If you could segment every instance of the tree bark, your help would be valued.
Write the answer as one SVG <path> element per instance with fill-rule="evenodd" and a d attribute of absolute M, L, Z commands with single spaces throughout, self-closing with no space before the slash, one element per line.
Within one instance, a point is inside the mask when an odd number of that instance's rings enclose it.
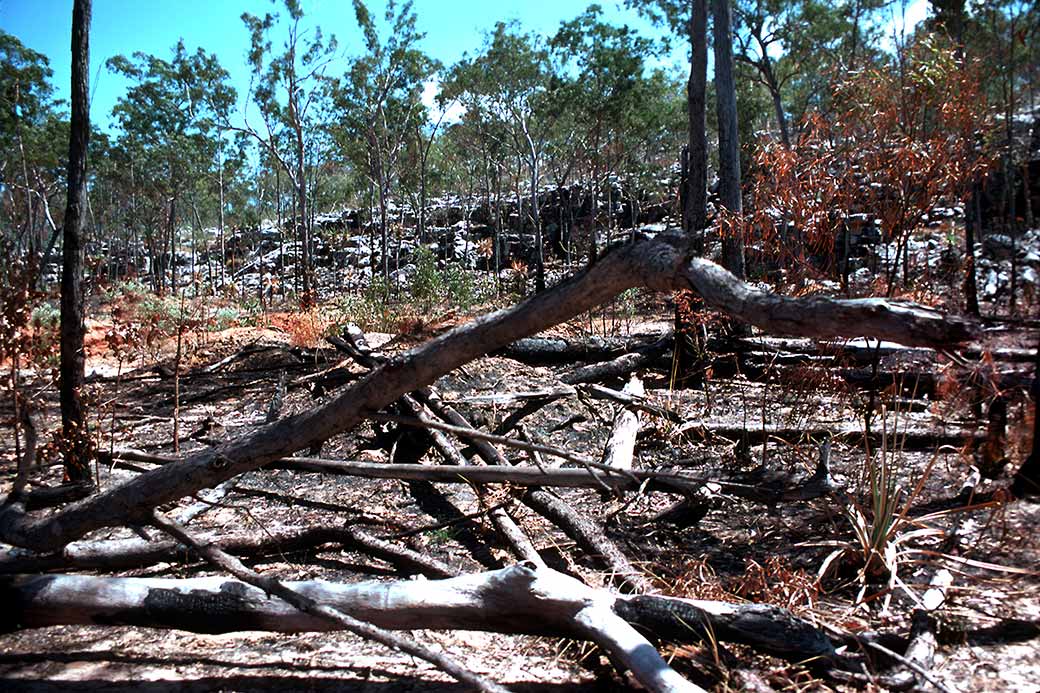
<path fill-rule="evenodd" d="M 692 57 L 690 74 L 687 87 L 688 128 L 688 165 L 686 181 L 685 202 L 683 211 L 684 231 L 693 238 L 693 251 L 698 254 L 703 254 L 703 231 L 706 225 L 707 183 L 706 87 L 707 39 L 707 0 L 693 0 L 689 31 L 689 37 Z"/>
<path fill-rule="evenodd" d="M 1028 497 L 1040 497 L 1040 345 L 1038 345 L 1033 379 L 1030 388 L 1030 393 L 1033 399 L 1033 406 L 1034 416 L 1031 452 L 1014 476 L 1011 491 L 1017 498 Z"/>
<path fill-rule="evenodd" d="M 60 353 L 60 401 L 62 421 L 62 436 L 66 447 L 64 469 L 69 480 L 75 482 L 90 480 L 90 442 L 81 390 L 85 380 L 83 282 L 86 187 L 86 161 L 90 129 L 89 106 L 89 34 L 91 15 L 91 0 L 74 0 L 72 23 L 72 61 L 71 116 L 68 167 L 67 171 L 68 187 L 63 238 L 63 264 L 61 288 Z"/>
<path fill-rule="evenodd" d="M 712 0 L 714 20 L 713 31 L 715 59 L 715 78 L 719 135 L 720 189 L 720 201 L 730 214 L 730 219 L 722 224 L 722 265 L 741 280 L 745 274 L 742 224 L 741 179 L 738 128 L 731 31 L 730 9 L 729 0 Z"/>
<path fill-rule="evenodd" d="M 636 625 L 656 638 L 680 642 L 696 642 L 711 634 L 723 641 L 744 643 L 760 651 L 791 660 L 834 657 L 833 644 L 817 628 L 778 607 L 648 595 L 624 596 L 587 586 L 557 571 L 520 564 L 503 569 L 442 580 L 344 584 L 321 581 L 287 582 L 286 586 L 313 600 L 361 620 L 389 629 L 457 629 L 571 638 L 601 642 L 580 614 L 593 610 L 618 625 Z M 336 623 L 304 613 L 254 587 L 222 577 L 182 579 L 158 578 L 113 578 L 70 575 L 19 575 L 0 578 L 0 595 L 9 607 L 0 618 L 0 630 L 55 625 L 131 625 L 209 633 L 260 630 L 290 633 L 337 630 Z M 637 635 L 662 670 L 668 667 L 646 640 Z"/>
<path fill-rule="evenodd" d="M 707 185 L 708 151 L 706 118 L 707 0 L 693 0 L 691 6 L 691 18 L 688 26 L 691 51 L 691 68 L 687 88 L 688 132 L 683 199 L 683 228 L 690 239 L 692 252 L 699 256 L 704 254 L 704 237 L 707 224 Z M 677 379 L 681 384 L 692 374 L 697 358 L 694 334 L 696 327 L 685 312 L 682 300 L 676 300 L 674 321 L 674 332 L 677 337 L 673 360 Z"/>
<path fill-rule="evenodd" d="M 973 190 L 966 203 L 965 216 L 965 246 L 964 281 L 965 305 L 968 314 L 977 318 L 981 315 L 978 299 L 975 260 L 974 252 L 977 232 L 981 235 L 981 229 L 976 228 L 977 217 L 975 212 L 978 204 L 979 186 L 975 183 Z"/>

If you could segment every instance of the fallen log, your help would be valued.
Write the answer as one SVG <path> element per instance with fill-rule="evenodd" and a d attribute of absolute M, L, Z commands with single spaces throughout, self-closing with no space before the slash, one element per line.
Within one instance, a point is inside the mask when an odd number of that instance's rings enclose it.
<path fill-rule="evenodd" d="M 560 529 L 567 536 L 584 552 L 609 570 L 612 581 L 621 589 L 638 593 L 651 591 L 650 583 L 604 533 L 598 525 L 577 512 L 566 501 L 539 487 L 529 488 L 521 497 L 522 502 Z M 515 469 L 501 452 L 485 438 L 462 435 L 471 442 L 478 455 L 490 466 L 481 468 L 507 471 Z M 467 420 L 457 411 L 436 399 L 436 393 L 431 392 L 424 400 L 436 415 L 458 429 L 473 432 Z M 539 452 L 533 447 L 527 450 L 537 461 Z M 523 442 L 530 444 L 525 432 L 521 431 Z"/>
<path fill-rule="evenodd" d="M 566 384 L 574 385 L 619 379 L 623 378 L 640 369 L 647 368 L 662 356 L 672 345 L 674 341 L 672 335 L 667 335 L 651 344 L 639 347 L 629 352 L 608 361 L 590 364 L 576 368 L 564 374 L 560 379 Z"/>
<path fill-rule="evenodd" d="M 462 683 L 484 693 L 508 693 L 504 688 L 458 663 L 450 656 L 433 650 L 417 641 L 409 635 L 398 634 L 374 624 L 367 620 L 359 619 L 335 607 L 323 603 L 288 586 L 282 581 L 270 575 L 261 575 L 215 545 L 204 543 L 186 529 L 157 512 L 152 513 L 151 524 L 173 538 L 195 550 L 216 568 L 230 573 L 239 580 L 253 587 L 261 589 L 265 594 L 283 600 L 301 613 L 305 613 L 362 637 L 429 662 Z"/>
<path fill-rule="evenodd" d="M 693 643 L 712 633 L 721 641 L 745 643 L 761 652 L 797 661 L 835 656 L 832 643 L 821 631 L 785 610 L 767 605 L 745 604 L 644 595 L 626 596 L 590 587 L 551 569 L 519 564 L 503 569 L 442 580 L 377 582 L 345 584 L 322 581 L 285 582 L 290 589 L 351 616 L 386 629 L 474 630 L 595 640 L 578 615 L 587 609 L 638 627 L 658 639 Z M 336 624 L 300 611 L 254 587 L 222 577 L 180 579 L 95 577 L 78 575 L 0 575 L 0 598 L 7 607 L 0 617 L 0 631 L 56 625 L 128 625 L 209 633 L 261 630 L 289 633 L 336 630 Z"/>
<path fill-rule="evenodd" d="M 909 357 L 933 359 L 939 355 L 935 349 L 922 347 L 909 347 L 893 342 L 878 342 L 874 340 L 854 340 L 834 341 L 758 336 L 754 337 L 741 337 L 709 342 L 709 349 L 736 348 L 743 351 L 763 350 L 795 354 L 837 357 L 848 362 L 868 364 L 877 356 L 884 357 L 896 355 Z M 957 351 L 964 357 L 977 360 L 987 356 L 996 362 L 1013 363 L 1029 363 L 1036 359 L 1036 349 L 1012 348 L 984 349 L 976 345 L 969 345 Z"/>
<path fill-rule="evenodd" d="M 614 358 L 623 353 L 645 346 L 645 344 L 635 343 L 631 340 L 603 338 L 594 336 L 583 340 L 570 340 L 553 337 L 531 337 L 519 339 L 507 346 L 491 354 L 497 356 L 502 356 L 528 364 L 537 365 L 545 365 L 559 363 L 572 363 L 578 361 L 601 361 Z"/>
<path fill-rule="evenodd" d="M 688 257 L 685 237 L 661 235 L 653 239 L 638 237 L 615 247 L 591 267 L 511 309 L 486 315 L 392 358 L 330 400 L 310 410 L 261 427 L 240 438 L 193 454 L 179 464 L 163 466 L 45 517 L 31 517 L 17 499 L 0 508 L 0 541 L 47 552 L 98 529 L 125 524 L 150 515 L 150 510 L 317 444 L 356 426 L 367 412 L 376 411 L 469 361 L 600 305 L 624 290 L 641 285 L 657 290 L 694 289 L 710 306 L 771 332 L 820 337 L 869 335 L 906 344 L 943 347 L 970 339 L 975 333 L 974 324 L 915 304 L 878 299 L 785 298 L 754 288 L 708 260 Z"/>
<path fill-rule="evenodd" d="M 691 421 L 680 427 L 679 431 L 684 434 L 704 438 L 717 436 L 734 440 L 746 439 L 750 443 L 760 443 L 768 438 L 794 441 L 831 435 L 836 439 L 849 443 L 861 443 L 866 435 L 859 424 L 807 427 L 768 425 L 764 427 L 749 425 L 745 426 L 706 421 Z M 953 427 L 936 430 L 922 429 L 899 430 L 897 434 L 890 434 L 901 449 L 909 451 L 932 450 L 944 445 L 962 446 L 965 442 L 984 440 L 984 432 L 969 428 Z M 872 446 L 879 446 L 882 434 L 874 430 L 868 437 Z"/>
<path fill-rule="evenodd" d="M 778 486 L 775 479 L 765 486 L 673 471 L 654 471 L 634 470 L 615 472 L 609 469 L 531 466 L 501 466 L 509 463 L 498 462 L 495 466 L 468 466 L 464 468 L 416 464 L 381 464 L 362 461 L 301 457 L 291 457 L 269 463 L 267 469 L 285 469 L 305 472 L 354 476 L 365 478 L 464 484 L 508 483 L 514 486 L 592 488 L 611 490 L 636 490 L 646 483 L 649 490 L 686 495 L 697 492 L 704 484 L 711 484 L 719 492 L 757 502 L 775 503 L 787 500 L 805 500 L 826 495 L 834 489 L 817 483 L 814 477 L 794 480 L 798 483 Z M 178 457 L 131 451 L 116 452 L 119 458 L 164 464 L 180 461 Z M 527 443 L 526 448 L 537 453 L 543 446 Z M 472 439 L 476 447 L 481 440 Z"/>
<path fill-rule="evenodd" d="M 296 552 L 333 544 L 357 550 L 390 563 L 407 574 L 421 574 L 433 578 L 454 577 L 458 572 L 438 560 L 372 536 L 355 527 L 291 527 L 267 530 L 263 533 L 224 533 L 204 535 L 205 541 L 219 545 L 224 551 L 238 556 L 252 558 Z M 75 542 L 65 547 L 61 553 L 46 555 L 32 555 L 16 550 L 0 558 L 0 573 L 13 573 L 62 571 L 110 571 L 136 569 L 164 562 L 194 562 L 201 559 L 194 552 L 176 541 L 146 541 L 138 539 Z"/>

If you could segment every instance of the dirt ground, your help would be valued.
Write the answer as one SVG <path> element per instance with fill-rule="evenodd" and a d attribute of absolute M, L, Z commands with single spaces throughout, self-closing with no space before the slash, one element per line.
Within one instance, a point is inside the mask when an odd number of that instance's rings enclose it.
<path fill-rule="evenodd" d="M 666 593 L 682 596 L 772 602 L 835 631 L 906 634 L 914 598 L 899 589 L 859 603 L 857 581 L 836 575 L 817 582 L 816 574 L 836 545 L 852 541 L 843 501 L 833 497 L 768 506 L 726 496 L 696 525 L 654 520 L 675 498 L 657 492 L 604 499 L 596 489 L 565 489 L 559 495 L 604 525 L 610 538 Z M 285 635 L 258 632 L 212 635 L 135 628 L 52 627 L 0 635 L 0 690 L 215 691 L 462 691 L 435 668 L 345 633 Z M 944 533 L 909 544 L 898 574 L 915 595 L 924 590 L 940 562 L 930 551 L 953 556 L 954 584 L 937 617 L 940 647 L 932 673 L 955 691 L 1040 691 L 1040 504 L 998 502 L 974 511 L 918 519 Z M 425 490 L 400 482 L 263 470 L 242 476 L 233 493 L 192 521 L 193 529 L 219 531 L 352 523 L 384 538 L 426 527 L 401 541 L 466 573 L 509 565 L 514 559 L 495 536 L 471 487 L 442 485 Z M 307 376 L 339 363 L 343 357 L 316 342 L 302 349 L 276 320 L 274 327 L 227 329 L 192 347 L 181 382 L 179 421 L 183 453 L 204 446 L 203 440 L 233 438 L 264 422 L 277 382 L 289 383 L 281 414 L 302 410 L 332 394 L 309 392 Z M 765 378 L 719 378 L 692 389 L 671 389 L 665 366 L 644 374 L 649 401 L 687 422 L 756 426 L 830 427 L 862 423 L 863 392 L 835 382 L 784 380 L 779 370 Z M 451 654 L 471 669 L 519 691 L 628 691 L 629 686 L 589 644 L 487 633 L 422 631 L 418 640 Z M 764 448 L 646 414 L 635 460 L 641 469 L 680 468 L 723 480 L 768 471 L 811 472 L 819 447 L 811 440 L 773 440 Z M 92 395 L 102 406 L 100 445 L 172 452 L 173 378 L 150 366 L 120 369 L 118 392 L 112 358 L 97 341 L 90 362 Z M 739 691 L 760 684 L 779 690 L 843 690 L 843 685 L 814 678 L 805 667 L 753 653 L 739 645 L 661 646 L 676 668 L 700 684 Z M 571 364 L 531 366 L 502 357 L 485 357 L 441 379 L 435 387 L 479 428 L 491 429 L 516 407 L 469 401 L 475 396 L 550 388 Z M 609 435 L 613 406 L 568 396 L 524 419 L 532 436 L 557 446 L 597 455 Z M 252 560 L 254 569 L 282 578 L 348 581 L 401 579 L 390 565 L 336 545 Z M 903 489 L 913 489 L 926 469 L 930 469 L 912 503 L 917 508 L 955 496 L 973 458 L 970 449 L 914 450 L 897 448 L 886 452 Z M 551 565 L 599 586 L 610 578 L 558 530 L 517 502 L 508 510 Z M 324 458 L 386 461 L 408 443 L 370 422 L 322 447 Z M 944 401 L 910 397 L 894 426 L 931 432 L 975 422 L 968 405 L 947 394 Z M 863 499 L 865 454 L 858 440 L 842 438 L 832 445 L 831 470 L 852 498 Z M 982 482 L 975 491 L 982 496 L 1002 487 L 1026 448 L 1026 397 L 1011 392 L 1008 462 L 1004 477 Z M 213 574 L 205 565 L 161 564 L 123 574 L 180 577 Z M 666 327 L 667 314 L 659 321 L 628 325 L 628 338 L 641 342 Z M 99 470 L 103 488 L 138 474 L 126 464 Z M 13 448 L 7 434 L 2 442 L 4 493 L 13 477 Z M 1014 345 L 1027 335 L 994 333 L 990 347 Z M 34 483 L 57 483 L 61 469 L 53 466 L 38 471 Z M 212 373 L 204 368 L 245 348 L 251 352 Z M 53 427 L 57 402 L 48 402 L 39 419 Z M 131 536 L 127 530 L 108 530 L 96 538 Z M 577 322 L 557 333 L 579 332 L 588 324 Z M 406 348 L 411 341 L 397 338 L 387 349 Z M 371 335 L 376 346 L 391 337 Z"/>

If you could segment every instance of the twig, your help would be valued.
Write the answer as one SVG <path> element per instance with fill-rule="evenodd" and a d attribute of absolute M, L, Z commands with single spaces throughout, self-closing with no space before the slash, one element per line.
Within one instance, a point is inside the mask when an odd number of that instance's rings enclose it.
<path fill-rule="evenodd" d="M 598 461 L 566 450 L 538 443 L 520 441 L 516 439 L 484 432 L 478 429 L 462 427 L 438 422 L 423 418 L 405 417 L 380 413 L 367 413 L 366 417 L 372 420 L 444 431 L 462 437 L 475 438 L 528 451 L 534 451 L 568 460 L 580 464 L 588 469 L 593 477 L 597 476 L 588 468 L 595 468 L 613 475 L 625 477 L 638 484 L 638 478 L 630 472 L 605 465 Z"/>
<path fill-rule="evenodd" d="M 897 661 L 901 664 L 911 669 L 916 673 L 920 675 L 938 689 L 944 693 L 957 693 L 954 690 L 948 687 L 938 680 L 929 672 L 918 664 L 888 648 L 869 640 L 860 640 L 863 644 L 876 650 Z"/>
<path fill-rule="evenodd" d="M 432 651 L 409 637 L 396 634 L 350 616 L 338 610 L 320 603 L 290 588 L 275 578 L 263 576 L 248 568 L 238 559 L 213 545 L 200 542 L 185 528 L 170 520 L 158 512 L 153 512 L 150 523 L 182 543 L 194 549 L 214 566 L 228 572 L 237 578 L 283 600 L 299 610 L 317 617 L 331 621 L 357 635 L 420 658 L 431 663 L 460 682 L 489 693 L 509 693 L 505 688 L 469 671 L 446 656 Z"/>

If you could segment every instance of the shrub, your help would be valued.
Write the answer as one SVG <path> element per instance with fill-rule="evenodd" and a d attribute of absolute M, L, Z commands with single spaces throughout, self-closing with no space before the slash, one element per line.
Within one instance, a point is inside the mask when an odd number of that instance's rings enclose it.
<path fill-rule="evenodd" d="M 888 287 L 891 294 L 900 255 L 907 268 L 907 241 L 925 214 L 941 201 L 956 202 L 968 193 L 971 183 L 979 178 L 992 163 L 981 143 L 993 124 L 980 84 L 978 64 L 959 59 L 953 52 L 926 38 L 907 50 L 899 70 L 873 69 L 852 74 L 833 86 L 834 102 L 844 107 L 826 116 L 816 113 L 807 120 L 797 143 L 790 149 L 777 142 L 765 142 L 755 160 L 752 190 L 755 210 L 748 224 L 754 245 L 798 276 L 833 275 L 840 268 L 835 256 L 835 242 L 849 232 L 855 216 L 864 213 L 877 220 L 884 241 L 896 243 L 897 251 L 889 268 Z"/>
<path fill-rule="evenodd" d="M 445 290 L 445 283 L 444 276 L 438 271 L 436 259 L 431 251 L 425 247 L 420 247 L 413 256 L 416 271 L 411 280 L 409 288 L 410 298 L 415 302 L 423 312 L 429 312 L 443 297 Z"/>

